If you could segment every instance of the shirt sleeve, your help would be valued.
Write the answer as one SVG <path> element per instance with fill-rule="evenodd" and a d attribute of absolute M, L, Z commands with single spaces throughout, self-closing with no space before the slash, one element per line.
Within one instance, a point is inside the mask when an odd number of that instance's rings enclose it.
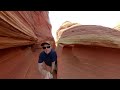
<path fill-rule="evenodd" d="M 53 52 L 52 57 L 52 62 L 57 61 L 57 56 L 56 52 Z"/>
<path fill-rule="evenodd" d="M 44 60 L 44 56 L 42 52 L 39 56 L 39 58 L 38 63 L 42 63 Z"/>

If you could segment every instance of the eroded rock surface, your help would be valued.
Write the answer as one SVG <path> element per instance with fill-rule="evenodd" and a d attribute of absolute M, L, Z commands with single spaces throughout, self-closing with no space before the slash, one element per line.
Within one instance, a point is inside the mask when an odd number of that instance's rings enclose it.
<path fill-rule="evenodd" d="M 43 41 L 48 40 L 55 46 L 54 43 L 54 39 L 51 32 L 51 24 L 49 21 L 49 12 L 45 11 L 0 11 L 0 69 L 1 73 L 0 74 L 0 78 L 8 78 L 12 79 L 17 78 L 24 79 L 24 78 L 28 79 L 41 78 L 41 76 L 38 70 L 38 66 L 37 62 L 40 51 L 41 53 L 41 49 L 40 45 Z"/>
<path fill-rule="evenodd" d="M 117 30 L 112 28 L 95 25 L 77 25 L 79 24 L 72 26 L 60 29 L 57 32 L 58 42 L 57 40 L 58 46 L 57 44 L 58 62 L 58 78 L 67 79 L 87 79 L 92 78 L 96 79 L 101 78 L 120 78 L 120 70 L 119 72 L 120 66 L 120 32 Z"/>

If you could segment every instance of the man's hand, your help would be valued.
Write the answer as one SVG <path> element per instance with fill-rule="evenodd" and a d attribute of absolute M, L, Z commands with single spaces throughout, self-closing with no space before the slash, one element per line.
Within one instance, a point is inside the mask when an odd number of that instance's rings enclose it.
<path fill-rule="evenodd" d="M 53 71 L 50 71 L 51 74 L 53 74 Z"/>
<path fill-rule="evenodd" d="M 53 74 L 50 74 L 52 73 L 44 69 L 43 68 L 43 63 L 39 63 L 38 66 L 40 72 L 44 77 L 44 79 L 52 79 L 53 78 Z"/>
<path fill-rule="evenodd" d="M 49 72 L 47 72 L 45 78 L 46 79 L 52 79 L 53 77 L 53 75 Z"/>

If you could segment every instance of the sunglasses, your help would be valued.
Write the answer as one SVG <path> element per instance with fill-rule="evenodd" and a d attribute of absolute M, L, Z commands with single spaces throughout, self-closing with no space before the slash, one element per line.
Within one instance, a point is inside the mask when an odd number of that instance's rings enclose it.
<path fill-rule="evenodd" d="M 50 46 L 46 46 L 48 47 L 42 47 L 43 49 L 50 48 Z"/>

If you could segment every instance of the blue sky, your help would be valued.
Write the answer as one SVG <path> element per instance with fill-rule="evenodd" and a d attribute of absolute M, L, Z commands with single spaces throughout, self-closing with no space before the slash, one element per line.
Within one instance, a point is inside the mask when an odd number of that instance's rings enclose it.
<path fill-rule="evenodd" d="M 52 33 L 54 38 L 56 38 L 56 32 L 62 23 L 66 21 L 70 21 L 74 23 L 79 23 L 83 25 L 100 25 L 112 28 L 116 26 L 116 25 L 120 23 L 120 11 L 49 11 L 50 23 L 51 21 L 52 27 Z"/>

